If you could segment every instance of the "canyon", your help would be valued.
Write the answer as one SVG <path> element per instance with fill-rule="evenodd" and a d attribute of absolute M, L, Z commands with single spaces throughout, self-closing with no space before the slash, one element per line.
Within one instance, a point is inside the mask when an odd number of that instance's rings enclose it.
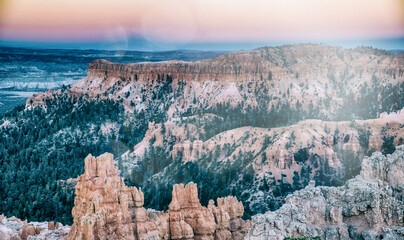
<path fill-rule="evenodd" d="M 189 191 L 197 193 L 198 204 L 191 207 L 209 223 L 220 207 L 220 199 L 231 195 L 243 204 L 243 219 L 279 210 L 289 201 L 287 196 L 314 184 L 314 187 L 342 187 L 361 173 L 363 160 L 380 151 L 384 155 L 393 153 L 404 141 L 404 54 L 392 54 L 386 51 L 367 47 L 350 49 L 319 44 L 303 44 L 259 48 L 254 50 L 228 53 L 210 59 L 190 62 L 179 60 L 122 64 L 100 59 L 89 63 L 86 77 L 69 86 L 37 94 L 27 100 L 25 106 L 17 108 L 0 119 L 0 166 L 7 171 L 0 172 L 0 179 L 4 184 L 0 185 L 0 211 L 8 217 L 14 216 L 32 221 L 54 221 L 73 226 L 72 234 L 80 235 L 82 227 L 89 229 L 94 226 L 74 221 L 74 215 L 83 215 L 86 207 L 73 203 L 76 181 L 78 189 L 86 189 L 91 185 L 101 186 L 95 177 L 83 177 L 86 167 L 82 160 L 90 153 L 97 156 L 110 152 L 123 180 L 115 176 L 115 172 L 105 173 L 114 179 L 110 184 L 122 187 L 113 198 L 121 196 L 128 208 L 106 203 L 119 208 L 119 216 L 110 213 L 106 221 L 123 222 L 119 235 L 136 230 L 138 225 L 147 225 L 145 234 L 156 236 L 167 231 L 151 227 L 157 225 L 163 228 L 170 221 L 170 204 L 176 195 Z M 181 217 L 188 218 L 181 206 L 188 203 L 181 202 L 171 205 L 178 212 L 171 217 L 178 222 L 181 236 L 199 236 L 200 232 L 184 220 L 187 225 L 181 223 Z M 207 236 L 212 237 L 221 228 L 225 237 L 231 234 L 242 235 L 216 223 L 206 225 Z M 89 193 L 81 192 L 82 203 L 90 201 Z M 179 186 L 191 182 L 199 186 Z M 104 203 L 85 204 L 103 207 Z M 105 190 L 93 193 L 103 196 Z M 138 194 L 134 194 L 132 186 L 136 186 Z M 209 203 L 211 199 L 216 200 L 216 206 Z M 96 220 L 89 218 L 99 229 Z"/>

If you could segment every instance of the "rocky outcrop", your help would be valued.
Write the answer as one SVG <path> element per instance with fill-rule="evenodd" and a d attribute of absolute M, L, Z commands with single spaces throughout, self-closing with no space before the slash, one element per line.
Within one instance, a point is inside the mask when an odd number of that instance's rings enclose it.
<path fill-rule="evenodd" d="M 306 188 L 287 196 L 286 203 L 278 211 L 255 215 L 252 219 L 252 230 L 247 234 L 246 239 L 282 239 L 287 236 L 295 237 L 306 236 L 319 236 L 323 239 L 404 239 L 404 205 L 403 201 L 404 177 L 404 145 L 400 145 L 393 154 L 384 156 L 380 153 L 375 153 L 370 157 L 364 159 L 360 175 L 350 180 L 343 187 L 315 187 L 312 181 Z"/>
<path fill-rule="evenodd" d="M 140 188 L 125 186 L 122 178 L 118 176 L 118 169 L 114 166 L 113 155 L 106 153 L 96 158 L 90 155 L 85 160 L 85 172 L 77 179 L 75 205 L 72 211 L 74 222 L 67 239 L 191 239 L 198 239 L 202 240 L 215 239 L 242 239 L 249 228 L 249 223 L 241 219 L 244 212 L 243 204 L 233 197 L 217 198 L 218 207 L 214 206 L 212 199 L 208 207 L 204 207 L 199 203 L 197 186 L 193 183 L 174 185 L 172 194 L 172 198 L 168 212 L 162 212 L 151 210 L 147 210 L 143 207 L 144 201 L 144 196 Z"/>
<path fill-rule="evenodd" d="M 3 215 L 0 215 L 0 240 L 24 240 L 28 239 L 37 240 L 60 240 L 65 239 L 70 229 L 70 226 L 64 226 L 59 223 L 56 224 L 56 228 L 53 224 L 53 228 L 49 228 L 50 225 L 55 223 L 53 222 L 32 222 L 24 221 L 24 222 L 17 218 L 13 217 L 7 218 Z"/>
<path fill-rule="evenodd" d="M 402 145 L 397 147 L 396 151 L 391 155 L 384 155 L 379 152 L 374 153 L 370 158 L 364 158 L 361 171 L 360 177 L 365 180 L 379 179 L 385 183 L 393 187 L 397 187 L 404 184 L 404 145 Z"/>
<path fill-rule="evenodd" d="M 218 198 L 217 201 L 218 207 L 214 206 L 213 200 L 210 201 L 207 208 L 202 206 L 199 201 L 197 187 L 195 183 L 190 183 L 185 186 L 183 184 L 175 185 L 172 194 L 172 201 L 169 206 L 170 225 L 171 239 L 243 239 L 246 232 L 249 228 L 249 223 L 241 219 L 244 212 L 244 208 L 241 202 L 240 202 L 234 197 Z"/>
<path fill-rule="evenodd" d="M 107 153 L 96 158 L 90 155 L 85 160 L 85 173 L 79 177 L 76 187 L 76 192 L 75 205 L 72 211 L 74 222 L 68 236 L 68 239 L 100 239 L 107 236 L 113 239 L 141 239 L 137 234 L 146 235 L 156 235 L 156 226 L 152 224 L 148 224 L 148 216 L 147 212 L 143 207 L 144 200 L 142 192 L 135 187 L 126 187 L 122 178 L 118 176 L 118 169 L 114 166 L 113 155 Z"/>

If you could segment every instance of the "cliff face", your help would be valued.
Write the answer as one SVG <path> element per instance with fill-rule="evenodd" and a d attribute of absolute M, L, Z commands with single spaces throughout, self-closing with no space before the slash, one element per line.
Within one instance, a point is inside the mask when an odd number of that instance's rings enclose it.
<path fill-rule="evenodd" d="M 404 181 L 403 177 L 404 171 L 403 165 L 404 161 L 404 145 L 400 145 L 393 154 L 385 156 L 380 153 L 376 153 L 363 161 L 360 175 L 349 181 L 342 187 L 315 187 L 313 182 L 304 189 L 287 196 L 286 203 L 279 210 L 258 215 L 253 217 L 252 222 L 253 227 L 245 239 L 282 239 L 287 236 L 297 237 L 302 236 L 319 236 L 324 239 L 404 239 L 404 208 L 403 197 Z"/>
<path fill-rule="evenodd" d="M 371 51 L 349 50 L 339 47 L 307 44 L 303 45 L 287 46 L 271 48 L 262 48 L 250 51 L 225 54 L 212 59 L 194 62 L 172 61 L 125 64 L 114 63 L 103 60 L 97 60 L 89 64 L 87 77 L 73 85 L 70 91 L 71 96 L 86 96 L 90 98 L 105 98 L 122 99 L 128 111 L 150 108 L 152 104 L 150 101 L 153 96 L 152 92 L 161 85 L 167 84 L 176 92 L 181 92 L 172 96 L 165 96 L 172 102 L 168 112 L 170 117 L 176 111 L 180 113 L 186 112 L 188 108 L 205 109 L 220 103 L 228 103 L 232 106 L 238 105 L 256 107 L 264 104 L 266 109 L 277 108 L 281 104 L 288 102 L 292 108 L 300 107 L 304 109 L 309 109 L 310 102 L 314 107 L 320 106 L 325 101 L 330 105 L 322 112 L 326 116 L 335 117 L 332 111 L 342 105 L 344 98 L 349 95 L 355 99 L 361 95 L 360 91 L 364 84 L 369 87 L 375 80 L 379 86 L 396 85 L 403 82 L 404 76 L 404 54 L 399 55 L 379 54 Z M 44 99 L 50 96 L 38 94 L 27 100 L 27 106 L 45 106 Z M 198 99 L 194 103 L 191 99 Z"/>
<path fill-rule="evenodd" d="M 211 201 L 208 207 L 203 207 L 199 202 L 196 184 L 190 183 L 186 185 L 174 185 L 171 201 L 168 212 L 160 212 L 152 210 L 147 210 L 143 207 L 144 197 L 141 189 L 125 186 L 122 178 L 118 176 L 118 170 L 114 165 L 112 154 L 106 153 L 96 158 L 90 155 L 85 160 L 85 173 L 78 178 L 76 189 L 75 207 L 72 212 L 74 221 L 67 239 L 161 239 L 242 239 L 249 228 L 249 222 L 245 222 L 241 218 L 244 212 L 243 204 L 233 197 L 217 198 L 218 207 Z"/>
<path fill-rule="evenodd" d="M 343 74 L 355 75 L 364 74 L 371 76 L 375 74 L 381 76 L 394 74 L 398 77 L 402 77 L 403 63 L 403 55 L 390 55 L 386 54 L 378 55 L 371 51 L 364 52 L 359 49 L 351 50 L 323 45 L 305 45 L 286 46 L 273 48 L 262 48 L 250 51 L 237 52 L 222 55 L 215 58 L 196 62 L 170 61 L 155 63 L 145 63 L 123 64 L 112 63 L 104 60 L 97 60 L 89 64 L 88 77 L 115 78 L 122 78 L 132 81 L 147 81 L 160 78 L 167 75 L 171 76 L 173 80 L 196 81 L 201 81 L 213 80 L 235 82 L 266 79 L 297 78 L 325 78 L 331 74 L 335 75 L 336 80 L 340 80 Z"/>

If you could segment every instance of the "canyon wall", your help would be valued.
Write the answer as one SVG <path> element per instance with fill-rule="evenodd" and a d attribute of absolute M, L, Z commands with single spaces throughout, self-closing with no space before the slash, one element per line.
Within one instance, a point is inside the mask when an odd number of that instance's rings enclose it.
<path fill-rule="evenodd" d="M 378 54 L 373 51 L 362 51 L 358 49 L 348 50 L 341 47 L 322 45 L 303 44 L 294 46 L 290 45 L 272 48 L 261 48 L 249 51 L 244 51 L 225 54 L 211 59 L 193 62 L 175 61 L 167 61 L 155 63 L 150 62 L 126 64 L 113 63 L 105 60 L 97 60 L 89 64 L 87 75 L 91 77 L 114 78 L 121 78 L 127 81 L 135 81 L 164 80 L 167 75 L 175 79 L 190 81 L 201 81 L 212 80 L 236 82 L 264 79 L 268 80 L 286 78 L 309 78 L 325 77 L 331 74 L 335 74 L 336 80 L 344 74 L 366 76 L 370 76 L 375 73 L 379 76 L 395 74 L 397 78 L 403 76 L 403 55 L 393 55 L 386 52 Z M 299 76 L 295 77 L 297 72 Z"/>
<path fill-rule="evenodd" d="M 340 47 L 321 45 L 307 44 L 303 45 L 291 45 L 258 49 L 225 54 L 214 58 L 196 62 L 173 61 L 135 63 L 127 64 L 114 63 L 104 60 L 96 60 L 89 64 L 86 78 L 72 85 L 69 93 L 73 96 L 82 96 L 104 98 L 125 99 L 127 110 L 132 111 L 131 102 L 137 105 L 148 105 L 142 96 L 150 92 L 157 86 L 164 83 L 171 85 L 177 91 L 184 85 L 184 98 L 173 103 L 180 112 L 193 105 L 186 99 L 192 97 L 199 99 L 196 104 L 200 107 L 204 107 L 221 102 L 228 102 L 233 105 L 241 104 L 251 106 L 258 106 L 260 99 L 255 95 L 259 89 L 264 90 L 267 96 L 273 96 L 267 107 L 276 106 L 287 100 L 294 106 L 300 103 L 306 110 L 312 100 L 312 104 L 317 105 L 319 100 L 329 98 L 333 99 L 331 108 L 341 104 L 341 94 L 351 93 L 356 99 L 360 94 L 359 89 L 364 82 L 369 85 L 376 80 L 379 86 L 402 83 L 404 75 L 404 54 L 394 55 L 385 52 L 381 54 L 374 50 L 364 51 L 360 49 L 345 49 Z M 45 106 L 44 100 L 51 96 L 47 93 L 40 93 L 27 100 L 27 106 Z M 59 89 L 54 93 L 60 93 Z"/>

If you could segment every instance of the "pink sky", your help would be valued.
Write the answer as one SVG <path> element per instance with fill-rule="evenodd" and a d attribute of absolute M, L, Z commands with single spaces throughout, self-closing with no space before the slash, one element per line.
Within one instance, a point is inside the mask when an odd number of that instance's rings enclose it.
<path fill-rule="evenodd" d="M 135 36 L 155 41 L 182 42 L 192 42 L 298 40 L 316 39 L 317 40 L 404 37 L 404 0 L 398 0 L 223 0 L 115 0 L 111 1 L 97 0 L 0 0 L 0 39 L 7 40 L 48 41 L 120 41 Z"/>

